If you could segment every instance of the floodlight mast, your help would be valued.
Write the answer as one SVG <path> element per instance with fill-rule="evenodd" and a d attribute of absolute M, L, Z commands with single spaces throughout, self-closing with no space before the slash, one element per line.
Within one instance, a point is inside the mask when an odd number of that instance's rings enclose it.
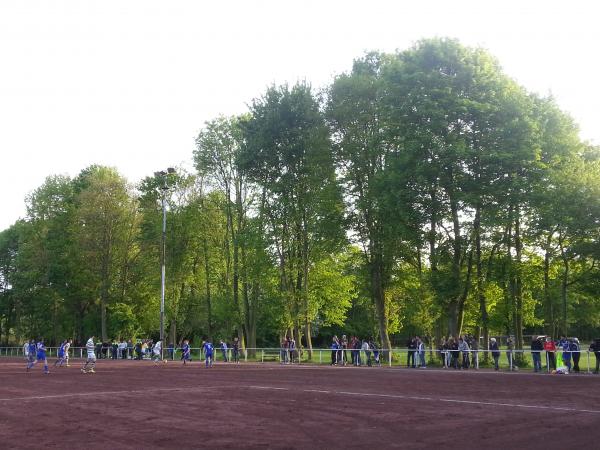
<path fill-rule="evenodd" d="M 176 173 L 174 168 L 169 167 L 166 171 L 154 172 L 155 177 L 162 179 L 161 194 L 161 201 L 163 217 L 162 218 L 161 252 L 161 288 L 160 311 L 160 329 L 161 351 L 161 360 L 163 356 L 165 345 L 165 326 L 164 322 L 165 308 L 165 280 L 166 272 L 165 268 L 166 254 L 166 195 L 169 190 L 169 187 L 167 183 L 167 175 Z"/>

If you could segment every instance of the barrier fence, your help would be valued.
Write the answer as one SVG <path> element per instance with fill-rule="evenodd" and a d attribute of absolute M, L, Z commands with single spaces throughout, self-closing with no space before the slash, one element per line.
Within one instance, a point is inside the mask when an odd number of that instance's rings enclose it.
<path fill-rule="evenodd" d="M 281 348 L 240 348 L 237 354 L 231 347 L 224 351 L 219 348 L 214 348 L 213 361 L 242 362 L 278 362 L 282 364 L 298 364 L 375 365 L 426 367 L 426 364 L 451 368 L 479 368 L 484 362 L 486 367 L 493 367 L 494 355 L 498 356 L 498 368 L 506 368 L 510 370 L 517 370 L 519 365 L 536 368 L 549 372 L 563 365 L 562 351 L 550 352 L 542 351 L 502 349 L 498 351 L 484 350 L 471 350 L 462 352 L 455 350 L 442 351 L 429 349 L 424 352 L 403 348 L 369 350 L 345 349 L 297 349 L 293 350 Z M 151 360 L 154 355 L 150 349 L 141 355 L 131 348 L 114 349 L 110 347 L 95 353 L 99 359 L 128 359 Z M 588 350 L 570 351 L 571 367 L 577 358 L 579 364 L 585 364 L 580 370 L 590 373 L 592 369 L 592 359 L 596 363 L 594 371 L 598 371 L 600 357 Z M 24 347 L 0 347 L 0 357 L 25 357 Z M 180 360 L 182 353 L 182 348 L 162 349 L 164 360 Z M 87 357 L 86 347 L 70 347 L 69 358 L 82 359 Z M 191 359 L 204 360 L 202 348 L 190 348 Z M 57 358 L 59 347 L 47 347 L 47 358 Z"/>

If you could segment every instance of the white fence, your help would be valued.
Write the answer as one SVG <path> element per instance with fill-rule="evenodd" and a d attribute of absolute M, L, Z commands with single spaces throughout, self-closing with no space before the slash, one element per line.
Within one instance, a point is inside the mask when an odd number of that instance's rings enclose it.
<path fill-rule="evenodd" d="M 343 349 L 297 349 L 293 350 L 281 348 L 250 348 L 240 349 L 236 354 L 231 347 L 224 351 L 216 347 L 213 352 L 213 361 L 244 362 L 277 362 L 283 364 L 299 364 L 303 363 L 347 365 L 389 365 L 420 367 L 423 362 L 435 364 L 450 368 L 464 368 L 466 363 L 468 367 L 478 369 L 487 352 L 488 363 L 494 361 L 493 354 L 498 354 L 499 366 L 516 371 L 519 361 L 525 361 L 528 367 L 534 366 L 534 354 L 540 354 L 540 369 L 549 372 L 563 364 L 562 351 L 551 352 L 526 350 L 512 350 L 502 349 L 496 352 L 488 350 L 471 350 L 463 352 L 455 350 L 442 351 L 436 350 L 425 350 L 422 360 L 418 351 L 401 348 L 371 350 Z M 131 348 L 113 350 L 112 346 L 96 353 L 100 359 L 136 359 L 147 360 L 153 357 L 150 349 L 141 355 Z M 568 352 L 572 366 L 575 360 L 574 356 L 579 355 L 578 362 L 586 365 L 579 370 L 592 372 L 592 361 L 596 358 L 593 352 L 586 350 Z M 20 347 L 0 347 L 0 357 L 24 357 L 24 349 Z M 162 353 L 165 359 L 176 360 L 181 359 L 182 348 L 165 348 Z M 69 358 L 84 359 L 86 355 L 86 347 L 70 347 Z M 190 355 L 192 359 L 202 360 L 204 355 L 201 348 L 190 348 Z M 48 358 L 57 357 L 59 347 L 47 347 Z M 594 360 L 596 369 L 598 369 L 598 362 Z"/>

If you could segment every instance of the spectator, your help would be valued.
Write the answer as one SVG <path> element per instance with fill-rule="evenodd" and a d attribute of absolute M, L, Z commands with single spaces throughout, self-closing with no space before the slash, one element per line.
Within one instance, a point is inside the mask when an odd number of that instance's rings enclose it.
<path fill-rule="evenodd" d="M 595 369 L 593 373 L 597 375 L 600 371 L 600 339 L 595 339 L 593 343 L 590 345 L 589 350 L 594 352 L 596 360 L 596 364 Z"/>
<path fill-rule="evenodd" d="M 168 358 L 172 360 L 174 360 L 175 348 L 174 343 L 172 342 L 170 342 L 167 348 L 168 352 Z"/>
<path fill-rule="evenodd" d="M 380 357 L 380 352 L 378 348 L 373 339 L 371 339 L 370 343 L 369 341 L 369 346 L 373 352 L 373 354 L 374 360 L 376 365 L 381 366 Z"/>
<path fill-rule="evenodd" d="M 577 373 L 581 372 L 580 371 L 579 363 L 581 354 L 580 353 L 580 344 L 578 338 L 574 337 L 575 338 L 572 338 L 570 342 L 569 349 L 572 354 L 573 364 L 573 371 Z"/>
<path fill-rule="evenodd" d="M 566 337 L 567 336 L 562 336 L 559 342 L 559 345 L 562 349 L 562 358 L 564 366 L 565 366 L 570 373 L 571 370 L 571 359 L 570 344 Z"/>
<path fill-rule="evenodd" d="M 453 337 L 450 338 L 449 346 L 449 350 L 451 354 L 451 364 L 454 369 L 458 369 L 459 365 L 458 361 L 459 359 L 459 345 L 457 340 Z"/>
<path fill-rule="evenodd" d="M 361 347 L 365 354 L 366 362 L 368 367 L 370 367 L 372 366 L 371 359 L 371 352 L 369 346 L 369 344 L 367 340 L 364 340 Z"/>
<path fill-rule="evenodd" d="M 111 349 L 111 353 L 112 359 L 117 359 L 118 357 L 118 347 L 119 345 L 116 340 L 112 342 Z"/>
<path fill-rule="evenodd" d="M 353 338 L 354 342 L 353 347 L 353 355 L 354 365 L 356 366 L 360 366 L 361 364 L 361 357 L 360 353 L 361 345 L 361 341 L 355 335 Z"/>
<path fill-rule="evenodd" d="M 459 340 L 458 348 L 460 351 L 462 355 L 462 362 L 461 369 L 468 369 L 470 364 L 469 363 L 469 350 L 470 352 L 469 346 L 466 340 L 466 337 L 460 337 Z"/>
<path fill-rule="evenodd" d="M 132 342 L 130 338 L 127 343 L 127 357 L 128 359 L 132 359 L 133 357 L 133 353 L 134 347 Z"/>
<path fill-rule="evenodd" d="M 347 359 L 348 359 L 347 355 L 348 341 L 346 335 L 342 335 L 341 342 L 340 340 L 341 349 L 340 354 L 338 358 L 338 362 L 341 361 L 344 366 L 347 364 Z"/>
<path fill-rule="evenodd" d="M 544 345 L 544 349 L 546 352 L 547 359 L 548 369 L 553 371 L 556 370 L 556 346 L 553 340 L 548 336 Z"/>
<path fill-rule="evenodd" d="M 294 338 L 293 337 L 289 339 L 289 349 L 290 361 L 293 365 L 296 355 L 296 342 Z"/>
<path fill-rule="evenodd" d="M 407 357 L 407 368 L 414 368 L 416 367 L 415 362 L 415 354 L 417 345 L 416 342 L 415 338 L 411 337 L 410 337 L 407 342 L 407 350 L 408 348 Z"/>
<path fill-rule="evenodd" d="M 499 361 L 500 353 L 499 349 L 498 344 L 495 338 L 490 338 L 490 348 L 492 357 L 494 361 L 494 368 L 497 372 L 499 369 Z"/>
<path fill-rule="evenodd" d="M 143 356 L 143 347 L 142 343 L 138 341 L 136 344 L 135 348 L 136 358 L 134 359 L 138 360 L 142 360 Z"/>
<path fill-rule="evenodd" d="M 446 359 L 446 342 L 445 338 L 442 337 L 439 342 L 437 349 L 441 362 L 443 368 L 447 368 Z"/>
<path fill-rule="evenodd" d="M 233 362 L 237 364 L 239 364 L 239 339 L 237 336 L 233 338 L 232 349 Z"/>
<path fill-rule="evenodd" d="M 331 345 L 331 365 L 337 365 L 338 353 L 340 346 L 337 336 L 333 336 L 332 342 Z"/>
<path fill-rule="evenodd" d="M 287 336 L 282 339 L 281 343 L 280 352 L 280 363 L 283 364 L 287 364 L 289 360 L 289 339 Z"/>
<path fill-rule="evenodd" d="M 228 357 L 227 352 L 228 348 L 227 343 L 222 340 L 220 340 L 220 347 L 222 354 L 223 360 L 224 362 L 228 362 Z"/>
<path fill-rule="evenodd" d="M 542 342 L 542 336 L 532 338 L 531 347 L 532 356 L 534 368 L 534 372 L 542 372 L 541 359 L 541 353 L 544 349 L 544 345 Z"/>
<path fill-rule="evenodd" d="M 418 335 L 416 338 L 417 348 L 417 352 L 419 363 L 419 368 L 426 368 L 425 355 L 425 345 L 421 338 Z"/>
<path fill-rule="evenodd" d="M 507 349 L 506 353 L 508 361 L 509 366 L 509 370 L 514 371 L 514 370 L 518 370 L 518 368 L 515 364 L 514 357 L 515 343 L 515 339 L 512 335 L 508 337 L 507 342 Z"/>

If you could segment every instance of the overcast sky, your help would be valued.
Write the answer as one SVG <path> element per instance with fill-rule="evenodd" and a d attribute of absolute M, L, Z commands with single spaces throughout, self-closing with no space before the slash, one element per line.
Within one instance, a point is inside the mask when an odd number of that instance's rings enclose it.
<path fill-rule="evenodd" d="M 251 99 L 261 95 L 269 84 L 307 80 L 318 88 L 330 82 L 334 75 L 349 70 L 353 59 L 370 50 L 392 51 L 406 48 L 423 37 L 446 36 L 460 39 L 464 44 L 485 47 L 499 59 L 506 72 L 532 91 L 554 94 L 560 105 L 580 123 L 582 137 L 600 145 L 600 97 L 599 80 L 600 9 L 594 1 L 446 1 L 348 1 L 150 1 L 32 1 L 8 0 L 0 2 L 0 187 L 2 194 L 0 231 L 25 214 L 25 196 L 52 174 L 74 175 L 93 163 L 114 166 L 132 182 L 168 166 L 190 166 L 194 139 L 204 122 L 220 115 L 244 112 Z"/>

